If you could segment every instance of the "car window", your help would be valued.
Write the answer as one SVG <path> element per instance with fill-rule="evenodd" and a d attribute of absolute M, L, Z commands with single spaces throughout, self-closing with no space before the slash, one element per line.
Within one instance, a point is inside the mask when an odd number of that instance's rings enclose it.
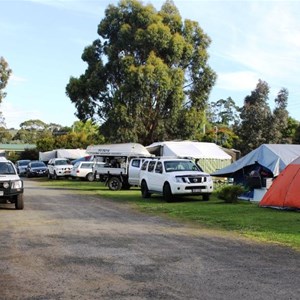
<path fill-rule="evenodd" d="M 9 175 L 16 174 L 15 170 L 12 164 L 13 163 L 7 162 L 0 162 L 0 174 L 4 174 Z"/>
<path fill-rule="evenodd" d="M 148 172 L 151 172 L 155 169 L 154 168 L 156 162 L 154 161 L 150 161 L 148 167 Z"/>
<path fill-rule="evenodd" d="M 140 166 L 140 162 L 142 162 L 138 159 L 133 159 L 132 164 L 133 167 L 135 167 L 139 168 Z"/>
<path fill-rule="evenodd" d="M 69 164 L 67 160 L 57 160 L 56 162 L 55 160 L 55 165 L 65 165 Z"/>
<path fill-rule="evenodd" d="M 82 169 L 91 169 L 93 167 L 93 163 L 82 163 L 81 166 Z"/>
<path fill-rule="evenodd" d="M 31 163 L 30 166 L 33 167 L 45 167 L 45 164 L 42 162 L 34 162 L 36 163 Z"/>
<path fill-rule="evenodd" d="M 200 169 L 196 164 L 191 161 L 179 161 L 173 160 L 175 161 L 166 161 L 165 160 L 164 165 L 166 172 L 183 171 L 199 171 Z"/>
<path fill-rule="evenodd" d="M 147 169 L 148 163 L 149 161 L 144 161 L 144 163 L 142 165 L 141 170 L 145 170 L 144 171 Z"/>
<path fill-rule="evenodd" d="M 155 168 L 155 173 L 162 173 L 162 164 L 159 160 L 159 162 L 157 162 L 157 164 Z"/>

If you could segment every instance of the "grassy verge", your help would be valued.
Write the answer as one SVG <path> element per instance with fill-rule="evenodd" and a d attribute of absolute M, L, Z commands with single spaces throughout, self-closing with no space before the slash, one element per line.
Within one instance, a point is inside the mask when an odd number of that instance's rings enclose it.
<path fill-rule="evenodd" d="M 89 182 L 65 180 L 52 181 L 40 180 L 41 184 L 53 187 L 71 188 L 90 195 L 98 195 L 105 198 L 120 202 L 130 203 L 142 211 L 152 214 L 162 215 L 173 218 L 180 221 L 191 222 L 206 228 L 230 231 L 258 241 L 277 243 L 283 245 L 288 246 L 300 251 L 300 213 L 293 211 L 284 211 L 271 209 L 261 208 L 256 204 L 242 201 L 234 204 L 225 203 L 213 194 L 210 201 L 200 201 L 196 197 L 183 198 L 173 203 L 166 203 L 161 197 L 153 195 L 149 200 L 142 199 L 138 189 L 133 189 L 126 191 L 122 191 L 114 192 L 107 189 L 103 184 L 96 182 Z"/>

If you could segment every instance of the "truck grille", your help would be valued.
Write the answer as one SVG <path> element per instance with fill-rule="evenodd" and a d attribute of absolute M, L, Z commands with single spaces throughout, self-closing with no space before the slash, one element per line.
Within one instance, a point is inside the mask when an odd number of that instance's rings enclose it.
<path fill-rule="evenodd" d="M 188 177 L 188 181 L 191 183 L 202 183 L 207 182 L 207 177 L 205 176 L 190 176 L 192 177 Z"/>

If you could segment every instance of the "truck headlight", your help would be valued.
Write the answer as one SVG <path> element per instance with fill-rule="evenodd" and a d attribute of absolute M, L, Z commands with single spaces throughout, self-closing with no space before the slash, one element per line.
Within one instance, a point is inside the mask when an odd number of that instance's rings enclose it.
<path fill-rule="evenodd" d="M 9 188 L 10 184 L 9 186 L 9 182 L 5 182 L 4 181 L 3 186 L 5 189 Z"/>
<path fill-rule="evenodd" d="M 185 178 L 183 177 L 175 177 L 175 182 L 179 183 L 183 183 L 186 182 Z"/>
<path fill-rule="evenodd" d="M 14 189 L 21 189 L 23 185 L 21 180 L 16 180 L 18 181 L 13 181 L 12 184 L 11 188 Z"/>

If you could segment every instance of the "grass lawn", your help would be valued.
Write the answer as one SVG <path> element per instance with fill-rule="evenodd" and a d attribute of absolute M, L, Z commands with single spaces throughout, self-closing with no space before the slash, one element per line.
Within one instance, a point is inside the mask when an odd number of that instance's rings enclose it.
<path fill-rule="evenodd" d="M 151 214 L 163 215 L 180 221 L 189 222 L 200 225 L 202 227 L 217 230 L 224 230 L 234 232 L 246 237 L 259 241 L 276 243 L 288 246 L 300 251 L 300 213 L 295 211 L 287 211 L 263 208 L 259 208 L 257 204 L 243 201 L 233 204 L 219 200 L 214 193 L 209 201 L 202 201 L 195 197 L 182 198 L 173 203 L 166 203 L 162 197 L 154 195 L 148 199 L 142 199 L 140 193 L 139 189 L 132 188 L 131 190 L 114 192 L 109 190 L 102 184 L 98 182 L 90 182 L 66 180 L 48 181 L 50 180 L 38 180 L 44 185 L 51 187 L 57 187 L 77 189 L 82 193 L 90 195 L 97 195 L 114 201 L 130 203 L 135 207 L 144 212 Z"/>

